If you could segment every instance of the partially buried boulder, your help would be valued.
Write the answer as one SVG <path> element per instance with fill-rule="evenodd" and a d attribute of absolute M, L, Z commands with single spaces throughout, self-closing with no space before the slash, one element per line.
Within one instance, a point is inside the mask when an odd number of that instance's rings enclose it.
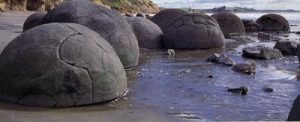
<path fill-rule="evenodd" d="M 290 121 L 300 121 L 300 94 L 296 99 L 293 104 L 287 120 Z"/>
<path fill-rule="evenodd" d="M 261 31 L 288 31 L 290 30 L 290 26 L 288 21 L 283 16 L 276 14 L 267 14 L 265 15 L 264 15 L 257 20 L 257 21 L 255 22 L 261 26 Z"/>
<path fill-rule="evenodd" d="M 144 18 L 138 17 L 127 17 L 127 20 L 128 22 L 131 26 L 138 40 L 139 45 L 141 48 L 154 49 L 161 49 L 162 47 L 162 43 L 163 35 L 162 31 L 156 24 L 151 21 Z"/>
<path fill-rule="evenodd" d="M 185 14 L 173 21 L 165 32 L 164 41 L 164 46 L 169 49 L 203 49 L 216 48 L 220 48 L 224 47 L 225 39 L 223 34 L 216 20 L 211 17 L 204 14 L 198 14 L 194 13 L 196 14 Z"/>
<path fill-rule="evenodd" d="M 179 17 L 187 13 L 186 11 L 179 9 L 166 9 L 161 11 L 151 18 L 151 22 L 152 21 L 158 25 L 162 30 L 164 32 L 173 21 L 174 20 L 178 17 Z"/>
<path fill-rule="evenodd" d="M 0 56 L 0 99 L 8 102 L 25 105 L 34 106 L 52 107 L 75 106 L 97 103 L 112 100 L 120 96 L 126 91 L 127 87 L 126 75 L 120 60 L 111 45 L 95 32 L 81 25 L 64 23 L 64 24 L 53 23 L 39 26 L 26 31 L 9 43 Z"/>
<path fill-rule="evenodd" d="M 297 53 L 297 44 L 299 44 L 295 41 L 284 40 L 281 40 L 277 41 L 274 48 L 279 50 L 281 51 L 283 55 L 296 55 Z"/>
<path fill-rule="evenodd" d="M 232 33 L 236 33 L 240 35 L 244 35 L 245 33 L 245 29 L 244 25 L 242 21 L 239 17 L 232 13 L 226 12 L 222 13 L 217 13 L 212 15 L 212 17 L 216 19 L 219 24 L 221 29 L 223 33 L 226 38 L 230 38 L 230 34 Z"/>
<path fill-rule="evenodd" d="M 44 12 L 36 12 L 38 13 L 34 13 L 29 16 L 26 20 L 23 26 L 23 31 L 25 31 L 36 26 L 40 25 L 40 23 L 46 13 Z"/>
<path fill-rule="evenodd" d="M 99 5 L 94 4 L 88 1 L 79 1 L 73 0 L 75 1 L 65 2 L 48 12 L 41 23 L 46 24 L 44 23 L 58 22 L 65 23 L 63 22 L 77 23 L 85 26 L 96 32 L 104 38 L 113 46 L 121 60 L 125 68 L 129 68 L 137 65 L 139 57 L 139 48 L 137 40 L 132 30 L 124 17 L 118 13 Z"/>
<path fill-rule="evenodd" d="M 280 51 L 280 50 L 262 46 L 263 47 L 258 46 L 256 47 L 246 47 L 243 49 L 243 53 L 242 56 L 246 58 L 259 59 L 267 60 L 272 59 L 276 59 L 281 58 L 283 57 L 281 52 Z"/>

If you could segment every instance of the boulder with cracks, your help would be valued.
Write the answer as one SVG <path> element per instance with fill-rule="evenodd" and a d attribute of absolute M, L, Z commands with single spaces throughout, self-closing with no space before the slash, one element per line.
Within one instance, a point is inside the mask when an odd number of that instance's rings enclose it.
<path fill-rule="evenodd" d="M 129 68 L 138 65 L 139 55 L 139 48 L 137 39 L 134 33 L 124 17 L 118 13 L 100 5 L 94 4 L 88 1 L 81 1 L 75 0 L 73 1 L 65 2 L 59 5 L 50 11 L 46 14 L 41 23 L 43 24 L 55 22 L 65 23 L 66 22 L 71 23 L 75 23 L 83 25 L 87 27 L 96 32 L 105 39 L 113 46 L 121 60 L 125 68 Z"/>
<path fill-rule="evenodd" d="M 121 96 L 127 90 L 127 84 L 125 72 L 120 60 L 111 45 L 95 32 L 81 25 L 64 23 L 64 24 L 53 23 L 39 26 L 26 31 L 9 43 L 0 56 L 0 100 L 23 105 L 49 107 L 59 107 L 85 105 L 90 104 L 109 101 Z"/>

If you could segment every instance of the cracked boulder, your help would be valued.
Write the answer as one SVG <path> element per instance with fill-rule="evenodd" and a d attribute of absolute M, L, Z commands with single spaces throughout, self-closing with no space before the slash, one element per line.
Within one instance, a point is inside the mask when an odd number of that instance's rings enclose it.
<path fill-rule="evenodd" d="M 242 56 L 246 58 L 257 59 L 269 60 L 270 59 L 278 59 L 283 57 L 281 51 L 277 49 L 275 49 L 268 47 L 260 46 L 256 46 L 258 47 L 246 47 L 243 49 L 243 53 Z"/>
<path fill-rule="evenodd" d="M 36 26 L 40 25 L 40 23 L 46 13 L 44 12 L 36 12 L 38 13 L 34 13 L 29 16 L 26 20 L 23 26 L 23 31 L 25 31 Z"/>
<path fill-rule="evenodd" d="M 0 56 L 0 100 L 17 104 L 32 106 L 51 107 L 77 106 L 109 101 L 119 97 L 127 90 L 127 84 L 125 72 L 120 60 L 111 45 L 95 32 L 81 25 L 76 24 L 58 23 L 52 23 L 39 26 L 26 31 L 9 43 Z"/>
<path fill-rule="evenodd" d="M 232 13 L 226 12 L 222 12 L 224 13 L 217 13 L 212 15 L 213 18 L 216 19 L 219 24 L 220 27 L 223 33 L 226 38 L 230 38 L 231 37 L 230 34 L 235 33 L 239 35 L 244 35 L 245 33 L 245 28 L 243 23 L 241 19 L 236 15 Z"/>
<path fill-rule="evenodd" d="M 261 31 L 288 31 L 290 30 L 290 26 L 288 21 L 283 16 L 276 14 L 267 14 L 265 15 L 264 15 L 257 20 L 256 23 L 260 25 L 261 27 Z"/>
<path fill-rule="evenodd" d="M 179 9 L 166 9 L 161 11 L 151 18 L 151 22 L 152 21 L 156 24 L 161 28 L 163 32 L 165 32 L 168 26 L 177 18 L 187 13 L 186 11 Z"/>
<path fill-rule="evenodd" d="M 83 25 L 87 27 L 96 32 L 105 39 L 113 46 L 117 53 L 125 68 L 129 68 L 138 65 L 139 55 L 139 48 L 137 40 L 130 26 L 126 20 L 123 16 L 116 12 L 99 5 L 94 4 L 88 1 L 68 1 L 70 2 L 65 2 L 59 5 L 50 11 L 46 14 L 41 23 L 45 24 L 46 23 L 58 22 L 63 23 L 67 22 L 70 23 L 75 23 Z"/>
<path fill-rule="evenodd" d="M 152 49 L 161 49 L 162 47 L 163 32 L 162 31 L 156 24 L 151 21 L 144 18 L 138 17 L 127 17 L 127 20 L 128 22 L 131 26 L 138 40 L 139 46 L 139 47 L 143 48 Z"/>
<path fill-rule="evenodd" d="M 225 43 L 225 39 L 223 34 L 216 20 L 211 17 L 204 14 L 198 14 L 194 13 L 196 14 L 185 14 L 173 21 L 164 34 L 165 34 L 163 43 L 165 47 L 165 48 L 172 49 L 203 49 L 216 48 L 220 48 L 224 47 Z"/>

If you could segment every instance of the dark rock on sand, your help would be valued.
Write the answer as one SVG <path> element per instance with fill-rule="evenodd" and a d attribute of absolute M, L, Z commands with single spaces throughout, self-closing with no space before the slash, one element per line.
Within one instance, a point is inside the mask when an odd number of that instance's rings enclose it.
<path fill-rule="evenodd" d="M 299 44 L 295 41 L 284 40 L 281 40 L 277 41 L 274 48 L 279 50 L 281 51 L 283 55 L 296 55 L 297 53 L 297 44 Z"/>
<path fill-rule="evenodd" d="M 151 22 L 152 21 L 158 25 L 162 30 L 164 33 L 166 30 L 169 26 L 176 18 L 181 16 L 187 13 L 186 11 L 179 9 L 166 9 L 161 11 L 151 18 Z"/>
<path fill-rule="evenodd" d="M 207 61 L 219 64 L 223 64 L 228 66 L 232 66 L 235 65 L 235 61 L 226 55 L 225 54 L 221 54 L 221 55 L 216 53 L 211 56 L 207 58 Z"/>
<path fill-rule="evenodd" d="M 37 12 L 32 14 L 26 19 L 26 20 L 23 25 L 23 31 L 25 31 L 36 26 L 40 25 L 40 23 L 46 13 L 44 12 Z"/>
<path fill-rule="evenodd" d="M 186 14 L 179 17 L 170 24 L 167 30 L 165 30 L 164 42 L 164 46 L 167 48 L 176 49 L 203 49 L 216 48 L 220 48 L 224 47 L 225 43 L 225 39 L 221 30 L 216 20 L 211 17 L 204 14 L 199 14 L 193 13 L 195 14 Z"/>
<path fill-rule="evenodd" d="M 116 12 L 106 8 L 100 5 L 97 5 L 87 1 L 71 1 L 69 2 L 65 2 L 48 12 L 43 19 L 42 24 L 56 22 L 64 23 L 67 22 L 73 23 L 77 23 L 85 26 L 96 32 L 105 39 L 113 46 L 121 60 L 125 68 L 129 68 L 138 65 L 139 55 L 139 48 L 137 40 L 130 26 L 126 20 L 123 16 Z"/>
<path fill-rule="evenodd" d="M 264 92 L 270 93 L 274 91 L 274 89 L 268 86 L 265 86 L 263 89 Z"/>
<path fill-rule="evenodd" d="M 154 23 L 151 21 L 144 18 L 138 17 L 132 17 L 128 18 L 127 16 L 127 20 L 128 22 L 131 26 L 136 36 L 138 41 L 139 47 L 143 48 L 152 49 L 161 49 L 162 47 L 163 33 L 161 29 Z"/>
<path fill-rule="evenodd" d="M 261 31 L 289 31 L 290 29 L 290 25 L 288 21 L 283 16 L 276 14 L 266 14 L 259 18 L 256 22 L 257 23 L 261 26 Z"/>
<path fill-rule="evenodd" d="M 299 95 L 294 102 L 290 112 L 287 120 L 290 121 L 300 121 L 300 95 Z"/>
<path fill-rule="evenodd" d="M 249 92 L 248 88 L 243 86 L 244 87 L 236 88 L 230 88 L 227 90 L 228 92 L 237 93 L 243 95 L 248 95 L 248 90 Z"/>
<path fill-rule="evenodd" d="M 245 33 L 245 28 L 243 23 L 239 17 L 232 13 L 226 12 L 222 13 L 217 13 L 212 15 L 212 17 L 216 19 L 219 24 L 220 27 L 223 33 L 226 38 L 230 38 L 230 33 L 236 33 L 240 35 L 244 35 Z"/>
<path fill-rule="evenodd" d="M 253 61 L 249 61 L 245 63 L 240 63 L 233 66 L 232 70 L 238 72 L 248 74 L 252 75 L 250 74 L 255 74 L 256 72 L 256 63 Z"/>
<path fill-rule="evenodd" d="M 112 100 L 120 96 L 126 91 L 127 87 L 126 75 L 120 60 L 111 45 L 95 32 L 81 25 L 76 24 L 58 23 L 52 23 L 39 26 L 26 31 L 9 43 L 0 56 L 0 99 L 8 102 L 25 105 L 34 106 L 54 107 L 73 106 L 92 104 Z"/>
<path fill-rule="evenodd" d="M 259 24 L 256 23 L 252 20 L 244 20 L 246 19 L 242 20 L 245 28 L 246 33 L 247 32 L 258 32 L 256 31 L 260 30 L 260 28 L 261 28 Z"/>
<path fill-rule="evenodd" d="M 283 57 L 281 52 L 277 49 L 273 49 L 268 47 L 246 47 L 243 49 L 243 53 L 242 56 L 246 58 L 259 59 L 269 60 L 270 59 L 276 59 L 281 58 Z"/>

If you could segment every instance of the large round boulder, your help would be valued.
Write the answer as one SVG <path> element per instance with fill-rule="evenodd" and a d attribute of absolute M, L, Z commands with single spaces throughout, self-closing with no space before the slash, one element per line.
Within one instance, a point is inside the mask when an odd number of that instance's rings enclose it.
<path fill-rule="evenodd" d="M 77 23 L 85 26 L 93 30 L 99 34 L 104 38 L 113 46 L 121 60 L 125 68 L 129 68 L 138 65 L 139 55 L 139 48 L 137 40 L 130 26 L 122 15 L 116 12 L 99 5 L 94 4 L 88 1 L 68 1 L 70 2 L 65 2 L 48 12 L 43 19 L 42 23 L 61 22 Z"/>
<path fill-rule="evenodd" d="M 152 21 L 156 24 L 161 28 L 163 32 L 165 32 L 167 28 L 172 22 L 172 21 L 178 17 L 179 17 L 187 13 L 186 11 L 179 9 L 166 9 L 161 11 L 151 18 L 151 22 Z"/>
<path fill-rule="evenodd" d="M 161 49 L 162 47 L 162 43 L 163 35 L 162 31 L 156 24 L 151 21 L 144 18 L 138 17 L 127 17 L 127 20 L 130 25 L 131 25 L 134 32 L 138 40 L 139 45 L 141 48 L 154 49 Z"/>
<path fill-rule="evenodd" d="M 46 13 L 44 12 L 37 12 L 32 14 L 26 19 L 26 20 L 23 25 L 23 31 L 25 31 L 29 29 L 39 25 L 42 19 Z"/>
<path fill-rule="evenodd" d="M 185 14 L 173 21 L 164 34 L 165 34 L 163 43 L 166 48 L 171 49 L 202 49 L 215 48 L 219 48 L 224 47 L 225 39 L 223 34 L 216 20 L 211 17 L 204 14 Z"/>
<path fill-rule="evenodd" d="M 125 71 L 120 60 L 111 45 L 105 41 L 102 37 L 93 31 L 81 25 L 76 24 L 58 23 L 52 23 L 39 26 L 26 31 L 9 43 L 0 56 L 0 100 L 18 104 L 33 106 L 54 107 L 74 106 L 105 102 L 116 98 L 122 95 L 127 90 L 127 84 Z"/>
<path fill-rule="evenodd" d="M 261 27 L 261 31 L 289 31 L 290 29 L 289 23 L 283 16 L 276 14 L 268 14 L 264 15 L 257 20 L 256 23 L 260 25 Z"/>
<path fill-rule="evenodd" d="M 226 38 L 230 38 L 232 34 L 244 35 L 245 33 L 245 28 L 243 23 L 241 19 L 236 15 L 232 13 L 226 12 L 222 12 L 224 13 L 217 13 L 212 15 L 212 17 L 216 19 L 219 24 L 220 27 L 223 33 Z"/>

